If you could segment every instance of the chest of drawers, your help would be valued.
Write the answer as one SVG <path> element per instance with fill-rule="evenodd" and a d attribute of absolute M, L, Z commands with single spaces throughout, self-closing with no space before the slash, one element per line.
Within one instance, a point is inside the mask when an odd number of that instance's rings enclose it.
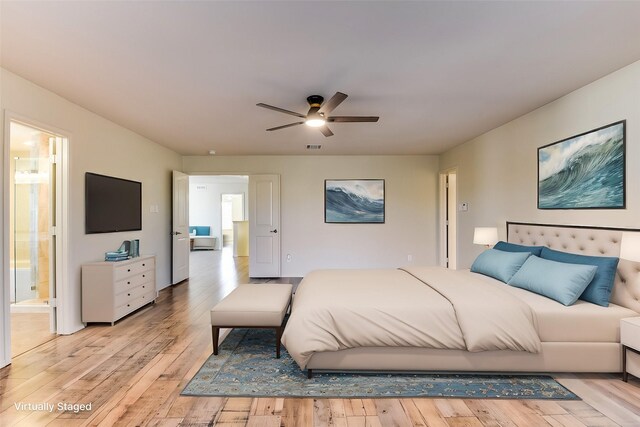
<path fill-rule="evenodd" d="M 112 324 L 128 314 L 147 304 L 154 302 L 157 296 L 155 274 L 155 256 L 142 256 L 130 260 L 115 262 L 99 262 L 82 265 L 82 319 L 83 323 L 94 322 L 108 322 Z"/>

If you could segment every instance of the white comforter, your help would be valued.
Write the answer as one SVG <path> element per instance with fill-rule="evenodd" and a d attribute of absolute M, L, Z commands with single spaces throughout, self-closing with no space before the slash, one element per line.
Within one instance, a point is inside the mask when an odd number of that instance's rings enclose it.
<path fill-rule="evenodd" d="M 538 353 L 541 347 L 535 324 L 535 317 L 529 306 L 500 288 L 505 284 L 488 282 L 467 271 L 455 271 L 437 267 L 422 267 L 402 270 L 327 270 L 315 271 L 306 276 L 295 294 L 292 312 L 281 341 L 303 370 L 313 353 L 359 347 L 421 347 L 441 349 L 461 349 L 473 352 L 491 350 L 511 350 Z"/>

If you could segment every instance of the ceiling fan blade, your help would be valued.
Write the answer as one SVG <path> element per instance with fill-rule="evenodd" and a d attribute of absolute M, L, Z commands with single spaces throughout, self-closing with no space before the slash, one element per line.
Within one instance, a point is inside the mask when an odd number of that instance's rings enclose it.
<path fill-rule="evenodd" d="M 335 134 L 325 125 L 322 126 L 318 127 L 318 129 L 322 132 L 325 137 L 329 137 Z"/>
<path fill-rule="evenodd" d="M 262 103 L 258 103 L 257 106 L 269 109 L 283 113 L 288 114 L 302 118 L 306 118 L 306 116 L 295 112 L 284 109 L 266 104 Z"/>
<path fill-rule="evenodd" d="M 281 129 L 298 125 L 304 124 L 304 122 L 295 122 L 297 123 L 293 123 L 281 126 L 266 129 L 266 131 L 272 131 Z"/>
<path fill-rule="evenodd" d="M 326 115 L 332 111 L 347 98 L 348 95 L 340 92 L 336 92 L 336 94 L 322 105 L 318 112 Z"/>
<path fill-rule="evenodd" d="M 341 123 L 350 122 L 377 122 L 380 118 L 377 116 L 335 116 L 326 118 L 327 122 L 343 122 Z"/>

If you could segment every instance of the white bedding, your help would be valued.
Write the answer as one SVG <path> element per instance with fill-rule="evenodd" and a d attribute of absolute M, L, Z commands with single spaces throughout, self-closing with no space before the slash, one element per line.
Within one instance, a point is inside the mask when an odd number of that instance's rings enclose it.
<path fill-rule="evenodd" d="M 303 370 L 314 352 L 334 351 L 358 347 L 415 347 L 464 350 L 474 352 L 490 350 L 511 350 L 538 353 L 541 347 L 534 314 L 527 304 L 499 287 L 480 279 L 473 273 L 466 274 L 438 267 L 423 267 L 404 270 L 323 270 L 310 273 L 299 286 L 295 295 L 292 312 L 282 338 L 283 345 Z"/>

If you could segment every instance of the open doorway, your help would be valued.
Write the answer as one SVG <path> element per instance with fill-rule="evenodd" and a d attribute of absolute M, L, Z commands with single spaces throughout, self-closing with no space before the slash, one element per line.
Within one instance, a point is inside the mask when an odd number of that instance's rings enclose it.
<path fill-rule="evenodd" d="M 248 216 L 248 176 L 240 175 L 195 175 L 189 177 L 189 222 L 190 230 L 195 228 L 211 237 L 211 249 L 224 251 L 233 256 L 237 246 L 233 244 L 239 237 L 234 237 L 234 226 L 242 228 L 242 224 L 234 225 L 244 221 Z"/>
<path fill-rule="evenodd" d="M 248 221 L 245 220 L 245 197 L 244 193 L 229 194 L 224 192 L 221 196 L 221 225 L 223 241 L 223 248 L 230 247 L 232 248 L 234 256 L 248 256 Z"/>
<path fill-rule="evenodd" d="M 50 132 L 11 119 L 9 126 L 9 222 L 8 227 L 9 253 L 9 293 L 11 333 L 11 358 L 16 356 L 54 338 L 56 331 L 55 301 L 56 293 L 56 215 L 61 205 L 56 160 L 64 139 Z"/>

